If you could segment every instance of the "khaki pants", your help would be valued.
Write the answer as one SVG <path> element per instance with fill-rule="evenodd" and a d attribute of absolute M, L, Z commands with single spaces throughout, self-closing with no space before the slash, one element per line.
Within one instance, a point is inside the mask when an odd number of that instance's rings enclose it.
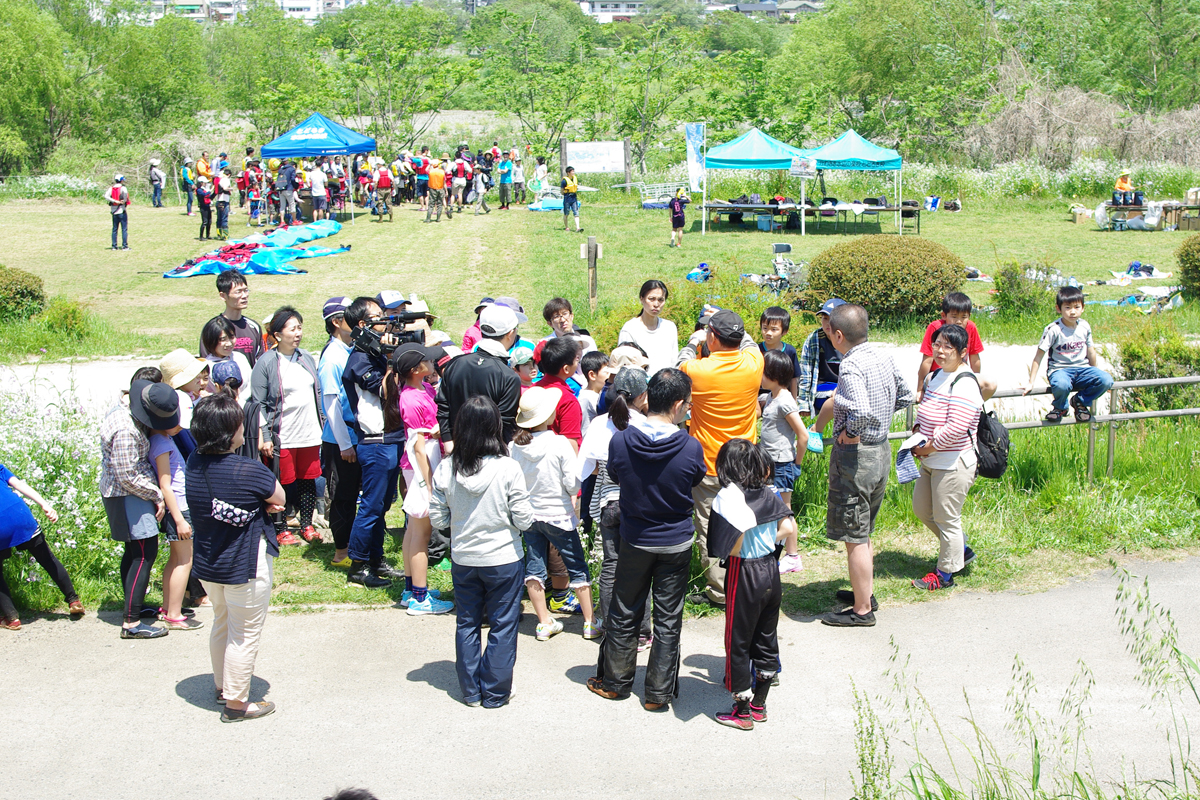
<path fill-rule="evenodd" d="M 726 601 L 724 589 L 725 569 L 720 566 L 719 560 L 708 558 L 707 534 L 712 505 L 715 498 L 721 487 L 716 476 L 706 475 L 702 482 L 693 488 L 694 510 L 694 523 L 698 536 L 696 541 L 700 551 L 701 565 L 705 573 L 706 585 L 706 593 L 712 602 L 723 605 Z"/>
<path fill-rule="evenodd" d="M 967 494 L 975 479 L 975 465 L 972 461 L 968 467 L 964 456 L 960 456 L 953 469 L 931 469 L 922 465 L 913 493 L 913 509 L 916 516 L 939 538 L 940 546 L 937 568 L 945 573 L 953 574 L 963 570 L 965 542 L 961 521 L 962 510 Z"/>
<path fill-rule="evenodd" d="M 266 554 L 266 541 L 260 540 L 256 576 L 246 584 L 232 585 L 202 581 L 213 605 L 214 615 L 210 637 L 210 654 L 216 687 L 220 689 L 227 700 L 247 702 L 262 629 L 268 609 L 272 585 L 273 559 Z"/>

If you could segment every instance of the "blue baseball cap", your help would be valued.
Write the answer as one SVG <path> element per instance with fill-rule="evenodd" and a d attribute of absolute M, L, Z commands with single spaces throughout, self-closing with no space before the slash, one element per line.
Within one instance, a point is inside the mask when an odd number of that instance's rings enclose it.
<path fill-rule="evenodd" d="M 833 309 L 846 304 L 846 301 L 845 301 L 835 297 L 826 301 L 817 313 L 822 314 L 830 315 Z"/>
<path fill-rule="evenodd" d="M 327 300 L 322 308 L 323 319 L 328 320 L 335 315 L 340 313 L 344 313 L 352 302 L 351 298 L 344 296 L 342 297 L 334 297 Z"/>
<path fill-rule="evenodd" d="M 240 368 L 237 363 L 232 360 L 224 360 L 213 364 L 211 370 L 210 379 L 213 384 L 218 386 L 222 386 L 231 378 L 236 378 L 241 385 L 244 381 Z"/>

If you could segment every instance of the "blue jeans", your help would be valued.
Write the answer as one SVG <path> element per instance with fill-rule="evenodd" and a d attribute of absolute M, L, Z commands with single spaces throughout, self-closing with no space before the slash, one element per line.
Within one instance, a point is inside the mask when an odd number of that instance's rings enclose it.
<path fill-rule="evenodd" d="M 216 203 L 217 211 L 217 226 L 219 232 L 228 228 L 229 208 L 229 201 L 219 201 Z"/>
<path fill-rule="evenodd" d="M 194 189 L 192 185 L 186 185 L 185 189 L 187 200 L 187 214 L 193 214 L 193 207 Z"/>
<path fill-rule="evenodd" d="M 376 565 L 382 563 L 384 541 L 386 534 L 385 514 L 397 496 L 399 470 L 399 446 L 395 444 L 380 444 L 358 443 L 357 448 L 357 459 L 361 469 L 361 494 L 357 515 L 350 533 L 349 556 L 354 561 L 368 561 Z"/>
<path fill-rule="evenodd" d="M 451 573 L 457 610 L 456 645 L 456 669 L 464 702 L 482 701 L 484 707 L 499 707 L 507 701 L 511 691 L 521 607 L 522 578 L 524 569 L 521 561 L 503 565 L 486 567 L 470 567 L 452 563 Z M 485 614 L 491 625 L 486 649 L 481 653 L 481 625 Z"/>
<path fill-rule="evenodd" d="M 111 240 L 113 249 L 117 249 L 118 233 L 119 228 L 121 235 L 121 245 L 126 248 L 128 244 L 128 211 L 117 215 L 112 215 L 112 236 Z"/>
<path fill-rule="evenodd" d="M 1053 408 L 1060 411 L 1066 411 L 1068 404 L 1068 397 L 1071 391 L 1077 391 L 1076 399 L 1079 404 L 1089 406 L 1100 396 L 1112 388 L 1113 382 L 1112 376 L 1097 367 L 1062 367 L 1049 375 L 1049 382 L 1053 397 Z"/>
<path fill-rule="evenodd" d="M 525 573 L 526 580 L 537 579 L 544 589 L 549 577 L 547 568 L 548 548 L 551 543 L 558 549 L 568 573 L 571 589 L 590 586 L 591 580 L 586 557 L 577 531 L 573 529 L 562 529 L 545 522 L 534 522 L 530 529 L 523 533 L 526 546 Z"/>
<path fill-rule="evenodd" d="M 162 197 L 163 187 L 160 185 L 153 185 L 152 190 L 152 205 L 155 207 L 162 207 Z"/>

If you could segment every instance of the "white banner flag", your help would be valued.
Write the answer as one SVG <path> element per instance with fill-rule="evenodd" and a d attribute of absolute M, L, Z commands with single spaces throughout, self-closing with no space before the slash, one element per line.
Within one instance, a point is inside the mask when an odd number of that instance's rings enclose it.
<path fill-rule="evenodd" d="M 685 133 L 687 156 L 687 163 L 690 191 L 699 192 L 703 191 L 705 170 L 703 149 L 705 133 L 705 123 L 688 123 L 685 127 Z"/>

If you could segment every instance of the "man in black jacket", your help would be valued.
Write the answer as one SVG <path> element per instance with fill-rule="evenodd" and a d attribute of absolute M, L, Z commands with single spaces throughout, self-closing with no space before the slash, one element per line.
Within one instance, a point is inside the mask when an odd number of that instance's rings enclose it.
<path fill-rule="evenodd" d="M 515 420 L 520 400 L 521 388 L 519 376 L 508 366 L 509 350 L 518 340 L 518 325 L 528 319 L 503 305 L 488 305 L 482 309 L 480 316 L 480 329 L 482 337 L 475 351 L 455 358 L 446 367 L 437 391 L 438 421 L 442 441 L 453 441 L 453 424 L 459 408 L 471 397 L 479 395 L 487 396 L 495 402 L 500 411 L 505 441 L 511 441 L 515 431 Z"/>
<path fill-rule="evenodd" d="M 403 429 L 387 431 L 382 396 L 384 380 L 388 370 L 387 358 L 373 356 L 356 347 L 349 356 L 342 378 L 358 439 L 356 454 L 361 470 L 361 495 L 349 542 L 350 572 L 347 580 L 372 588 L 384 588 L 401 575 L 383 560 L 383 548 L 386 531 L 385 514 L 397 497 L 400 452 L 405 440 Z M 372 321 L 382 317 L 382 310 L 373 298 L 359 297 L 344 311 L 344 320 L 351 329 L 372 327 Z M 390 398 L 393 407 L 397 399 Z"/>

